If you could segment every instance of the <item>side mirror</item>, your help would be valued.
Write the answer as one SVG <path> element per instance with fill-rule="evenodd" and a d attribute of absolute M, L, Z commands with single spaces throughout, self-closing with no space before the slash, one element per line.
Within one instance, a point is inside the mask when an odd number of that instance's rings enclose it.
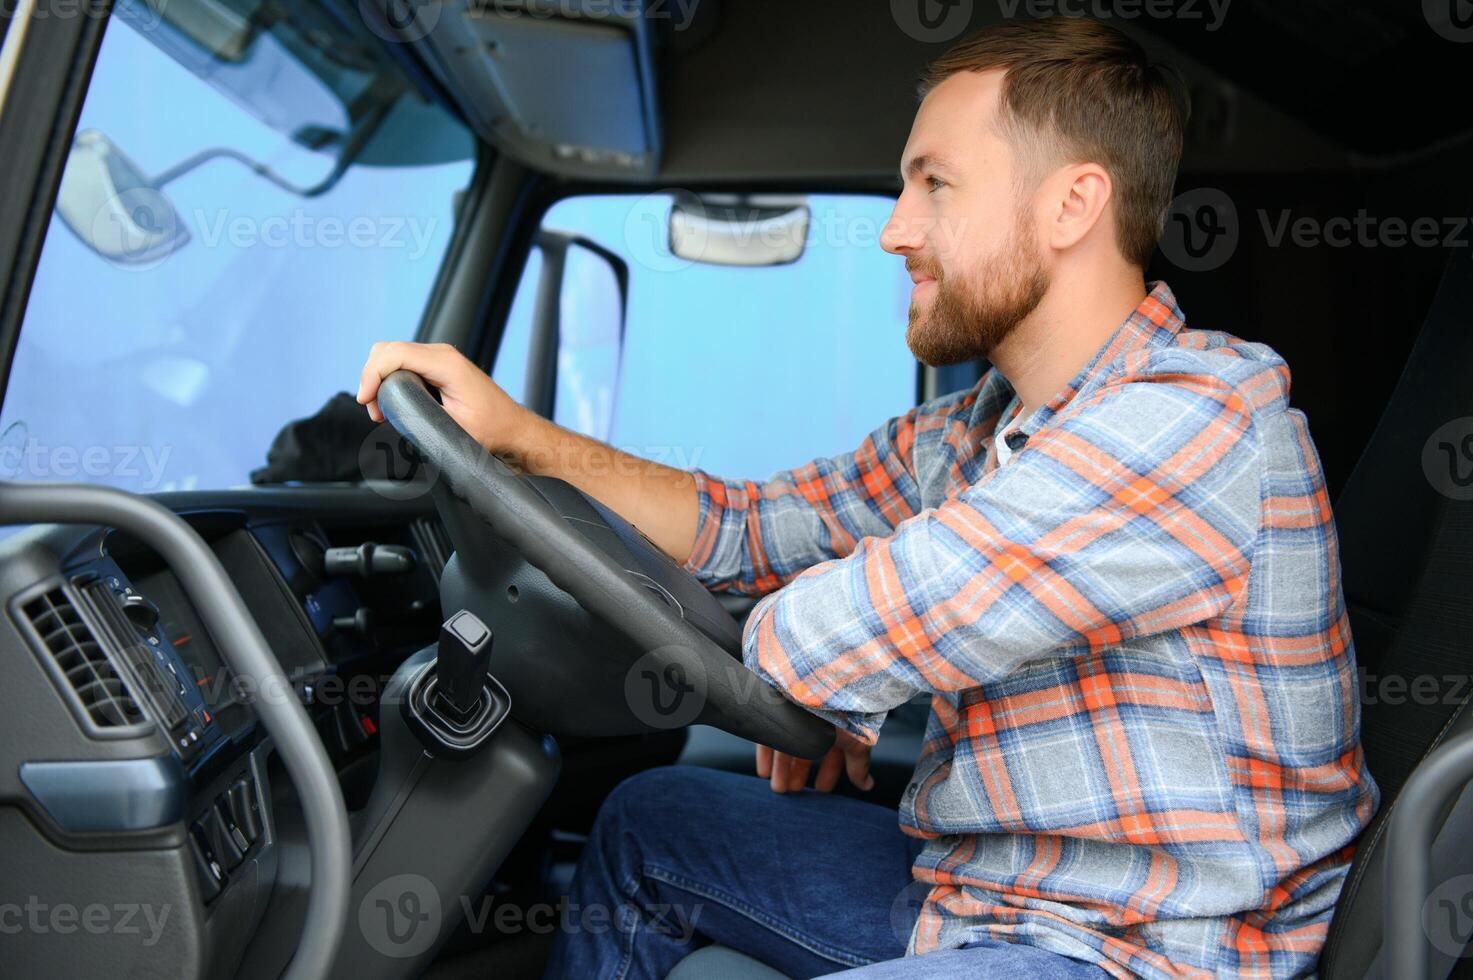
<path fill-rule="evenodd" d="M 780 195 L 683 195 L 675 200 L 671 210 L 669 229 L 669 247 L 672 254 L 690 261 L 722 265 L 757 267 L 786 264 L 797 261 L 805 251 L 811 215 L 806 198 Z"/>
<path fill-rule="evenodd" d="M 534 242 L 544 254 L 531 327 L 523 404 L 547 418 L 560 418 L 577 430 L 602 440 L 609 439 L 623 345 L 629 271 L 623 258 L 583 236 L 543 229 Z"/>
<path fill-rule="evenodd" d="M 76 135 L 64 171 L 55 209 L 65 224 L 84 244 L 107 260 L 123 265 L 140 265 L 154 262 L 183 246 L 191 236 L 167 196 L 135 163 L 104 134 L 96 130 L 86 130 Z"/>
<path fill-rule="evenodd" d="M 75 137 L 63 175 L 56 208 L 64 223 L 92 250 L 108 260 L 124 265 L 152 264 L 190 241 L 189 232 L 163 190 L 164 185 L 215 159 L 233 161 L 287 192 L 307 199 L 330 191 L 378 130 L 393 104 L 385 102 L 370 109 L 350 130 L 331 170 L 315 184 L 302 187 L 285 179 L 264 164 L 231 147 L 206 147 L 150 178 L 113 141 L 99 130 L 84 130 Z"/>

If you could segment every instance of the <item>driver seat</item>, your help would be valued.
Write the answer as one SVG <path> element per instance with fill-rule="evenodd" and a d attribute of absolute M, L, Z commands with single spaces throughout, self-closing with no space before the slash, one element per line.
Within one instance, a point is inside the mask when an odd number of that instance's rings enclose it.
<path fill-rule="evenodd" d="M 687 956 L 668 974 L 667 980 L 790 980 L 786 975 L 751 957 L 726 947 L 714 944 L 702 948 Z"/>
<path fill-rule="evenodd" d="M 1325 980 L 1381 977 L 1383 863 L 1401 856 L 1387 852 L 1388 821 L 1401 788 L 1429 751 L 1473 729 L 1473 710 L 1468 709 L 1473 663 L 1473 521 L 1473 423 L 1473 245 L 1454 249 L 1437 293 L 1390 401 L 1338 500 L 1336 510 L 1346 600 L 1362 677 L 1362 740 L 1368 766 L 1382 793 L 1381 809 L 1363 835 L 1339 899 L 1318 967 Z M 1465 789 L 1445 815 L 1430 863 L 1442 883 L 1473 872 L 1473 791 Z M 671 980 L 780 980 L 783 975 L 756 960 L 718 946 L 708 946 L 686 957 L 670 975 Z M 1445 978 L 1460 959 L 1459 950 L 1429 949 L 1429 977 Z M 1413 697 L 1419 678 L 1437 678 L 1437 697 Z"/>
<path fill-rule="evenodd" d="M 1424 325 L 1384 414 L 1337 503 L 1345 592 L 1362 680 L 1362 738 L 1367 764 L 1382 793 L 1381 811 L 1365 831 L 1340 897 L 1319 966 L 1325 980 L 1381 976 L 1383 865 L 1404 856 L 1388 848 L 1387 829 L 1399 792 L 1428 752 L 1473 730 L 1468 691 L 1473 661 L 1467 638 L 1473 634 L 1473 485 L 1469 485 L 1473 443 L 1473 244 L 1454 249 Z M 1444 816 L 1432 853 L 1433 887 L 1473 872 L 1473 794 L 1465 789 Z M 1429 977 L 1446 977 L 1459 960 L 1458 949 L 1428 948 Z M 1427 677 L 1436 679 L 1436 697 L 1413 694 Z"/>

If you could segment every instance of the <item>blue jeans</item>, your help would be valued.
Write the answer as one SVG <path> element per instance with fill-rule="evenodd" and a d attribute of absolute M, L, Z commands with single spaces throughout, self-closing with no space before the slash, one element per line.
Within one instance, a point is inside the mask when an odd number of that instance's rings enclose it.
<path fill-rule="evenodd" d="M 809 789 L 797 794 L 774 794 L 764 779 L 700 768 L 677 766 L 648 770 L 621 783 L 604 803 L 582 857 L 546 976 L 552 978 L 663 978 L 684 957 L 710 940 L 738 950 L 796 979 L 835 974 L 873 980 L 956 974 L 978 977 L 1104 978 L 1100 968 L 1037 948 L 991 941 L 902 959 L 925 887 L 912 882 L 911 867 L 922 843 L 901 833 L 894 810 Z"/>

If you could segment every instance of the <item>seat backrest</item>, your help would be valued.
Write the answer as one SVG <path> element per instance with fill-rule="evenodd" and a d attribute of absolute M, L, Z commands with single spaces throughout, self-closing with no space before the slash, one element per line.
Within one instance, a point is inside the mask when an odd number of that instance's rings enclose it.
<path fill-rule="evenodd" d="M 1367 763 L 1383 794 L 1379 813 L 1363 837 L 1336 912 L 1321 962 L 1322 975 L 1333 978 L 1377 975 L 1376 957 L 1381 945 L 1381 879 L 1386 823 L 1400 789 L 1423 756 L 1448 736 L 1473 727 L 1473 708 L 1466 707 L 1473 682 L 1473 419 L 1473 248 L 1465 244 L 1455 251 L 1397 387 L 1336 505 L 1345 590 L 1361 676 L 1362 737 Z M 1473 872 L 1473 793 L 1465 793 L 1444 825 L 1433 863 L 1441 881 Z M 1433 952 L 1435 976 L 1446 976 L 1456 952 Z"/>

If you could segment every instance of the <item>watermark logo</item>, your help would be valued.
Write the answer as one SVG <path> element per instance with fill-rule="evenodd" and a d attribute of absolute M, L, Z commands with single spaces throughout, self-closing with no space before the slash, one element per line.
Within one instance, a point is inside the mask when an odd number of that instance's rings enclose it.
<path fill-rule="evenodd" d="M 673 201 L 677 199 L 690 202 L 692 207 L 697 206 L 698 198 L 689 192 L 678 190 L 666 190 L 645 195 L 633 202 L 625 216 L 623 235 L 625 245 L 631 261 L 654 272 L 665 273 L 681 271 L 694 264 L 694 260 L 677 254 L 672 250 L 670 242 L 670 224 Z M 704 222 L 692 222 L 690 234 L 682 246 L 686 254 L 703 254 L 706 247 Z"/>
<path fill-rule="evenodd" d="M 643 723 L 657 730 L 681 728 L 695 722 L 706 704 L 708 688 L 705 667 L 692 649 L 668 645 L 646 653 L 634 662 L 625 674 L 624 689 L 626 701 L 634 715 Z"/>
<path fill-rule="evenodd" d="M 998 7 L 1004 18 L 1013 19 L 1020 15 L 1033 19 L 1060 16 L 1107 21 L 1112 19 L 1133 20 L 1140 18 L 1189 22 L 1202 22 L 1207 33 L 1214 32 L 1222 26 L 1232 0 L 998 0 Z"/>
<path fill-rule="evenodd" d="M 891 10 L 894 21 L 908 36 L 925 43 L 942 43 L 950 41 L 960 36 L 970 23 L 974 9 L 974 0 L 891 0 Z"/>
<path fill-rule="evenodd" d="M 400 501 L 418 499 L 434 488 L 440 477 L 439 468 L 413 445 L 411 441 L 385 421 L 374 428 L 360 446 L 358 457 L 359 473 L 366 484 L 375 492 L 386 499 Z"/>
<path fill-rule="evenodd" d="M 358 924 L 364 938 L 373 949 L 390 958 L 411 958 L 426 952 L 438 938 L 442 917 L 440 897 L 432 882 L 419 874 L 407 873 L 385 879 L 365 894 L 358 908 Z"/>
<path fill-rule="evenodd" d="M 491 4 L 474 7 L 473 16 L 484 18 L 494 16 L 517 20 L 562 18 L 570 20 L 641 20 L 652 23 L 667 22 L 671 31 L 679 32 L 689 28 L 701 0 L 538 0 L 534 2 L 506 6 Z"/>
<path fill-rule="evenodd" d="M 97 209 L 90 224 L 90 241 L 96 243 L 98 252 L 113 265 L 131 270 L 144 271 L 155 267 L 190 240 L 190 232 L 181 223 L 178 213 L 161 191 L 147 186 L 137 186 L 112 195 Z"/>
<path fill-rule="evenodd" d="M 1167 215 L 1160 246 L 1163 255 L 1176 266 L 1188 272 L 1210 271 L 1219 268 L 1231 258 L 1238 246 L 1240 231 L 1236 207 L 1230 197 L 1218 188 L 1205 187 L 1186 191 L 1176 197 Z"/>
<path fill-rule="evenodd" d="M 1181 269 L 1195 272 L 1216 270 L 1233 257 L 1244 232 L 1242 221 L 1254 221 L 1249 231 L 1268 248 L 1394 249 L 1407 247 L 1461 249 L 1469 247 L 1470 219 L 1465 215 L 1421 216 L 1377 215 L 1362 207 L 1351 213 L 1325 215 L 1298 213 L 1291 209 L 1254 209 L 1251 218 L 1241 219 L 1232 198 L 1220 189 L 1208 187 L 1183 192 L 1174 200 L 1165 220 L 1160 246 L 1164 256 Z"/>
<path fill-rule="evenodd" d="M 1430 27 L 1441 37 L 1455 43 L 1466 43 L 1473 42 L 1473 0 L 1423 0 L 1422 6 L 1424 18 Z"/>
<path fill-rule="evenodd" d="M 898 893 L 891 906 L 889 919 L 892 933 L 898 941 L 908 946 L 911 935 L 919 918 L 920 913 L 932 888 L 929 882 L 913 880 Z"/>
<path fill-rule="evenodd" d="M 562 896 L 555 904 L 540 902 L 524 906 L 484 896 L 476 901 L 463 894 L 454 902 L 443 902 L 433 882 L 420 874 L 408 873 L 388 877 L 366 893 L 358 906 L 358 924 L 367 943 L 376 951 L 393 959 L 409 959 L 423 954 L 433 946 L 447 926 L 462 921 L 471 935 L 551 935 L 558 933 L 603 935 L 615 929 L 625 932 L 637 925 L 686 945 L 694 940 L 704 904 L 655 903 L 610 905 L 602 903 L 581 904 Z"/>
<path fill-rule="evenodd" d="M 1424 473 L 1430 484 L 1440 493 L 1452 500 L 1464 501 L 1473 500 L 1473 416 L 1466 416 L 1449 421 L 1434 431 L 1423 447 L 1422 462 Z"/>
<path fill-rule="evenodd" d="M 442 4 L 440 0 L 359 0 L 359 14 L 364 24 L 377 36 L 387 41 L 412 43 L 421 40 L 432 32 L 440 20 Z"/>
<path fill-rule="evenodd" d="M 1424 932 L 1435 949 L 1448 956 L 1459 958 L 1465 955 L 1465 948 L 1473 937 L 1473 875 L 1461 875 L 1444 882 L 1432 891 L 1423 906 L 1421 915 Z"/>

